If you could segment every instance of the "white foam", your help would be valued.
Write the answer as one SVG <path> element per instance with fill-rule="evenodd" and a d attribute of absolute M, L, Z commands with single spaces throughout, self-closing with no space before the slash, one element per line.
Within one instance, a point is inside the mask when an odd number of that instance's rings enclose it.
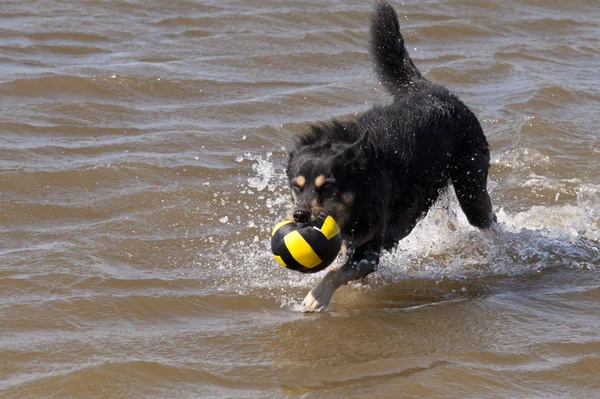
<path fill-rule="evenodd" d="M 550 164 L 550 158 L 547 156 L 534 149 L 526 148 L 519 148 L 517 149 L 509 150 L 499 154 L 492 156 L 491 163 L 493 165 L 501 165 L 513 169 L 517 169 L 521 170 L 525 169 L 529 169 L 533 166 L 546 165 Z"/>

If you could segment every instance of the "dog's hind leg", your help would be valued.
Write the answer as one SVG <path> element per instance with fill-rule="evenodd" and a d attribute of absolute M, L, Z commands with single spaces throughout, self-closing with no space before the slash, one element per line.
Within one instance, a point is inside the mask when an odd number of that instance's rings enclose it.
<path fill-rule="evenodd" d="M 370 241 L 357 248 L 350 248 L 347 253 L 347 257 L 343 266 L 330 270 L 319 283 L 316 287 L 312 289 L 303 301 L 303 311 L 312 312 L 316 312 L 326 310 L 335 290 L 341 286 L 347 284 L 351 281 L 360 279 L 375 271 L 379 263 L 380 249 L 380 244 L 373 241 Z"/>
<path fill-rule="evenodd" d="M 458 168 L 453 171 L 452 181 L 458 201 L 470 224 L 481 229 L 489 228 L 495 220 L 495 216 L 493 213 L 491 200 L 487 191 L 487 173 L 489 165 L 489 156 L 479 151 L 471 155 L 465 160 L 461 164 Z"/>

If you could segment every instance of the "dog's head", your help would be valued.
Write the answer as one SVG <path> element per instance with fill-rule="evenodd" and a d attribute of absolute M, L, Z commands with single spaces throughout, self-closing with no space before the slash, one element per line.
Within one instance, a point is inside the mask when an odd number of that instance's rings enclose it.
<path fill-rule="evenodd" d="M 295 150 L 290 153 L 287 169 L 287 174 L 291 190 L 293 202 L 290 217 L 297 223 L 313 224 L 331 215 L 343 231 L 350 221 L 355 201 L 365 181 L 364 176 L 365 163 L 359 142 L 350 142 L 338 141 L 327 135 L 322 135 L 317 137 L 304 137 L 296 146 Z"/>

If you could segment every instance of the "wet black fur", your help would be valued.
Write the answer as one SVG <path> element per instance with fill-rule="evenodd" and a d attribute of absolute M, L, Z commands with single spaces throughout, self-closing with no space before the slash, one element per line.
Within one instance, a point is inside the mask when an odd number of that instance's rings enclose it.
<path fill-rule="evenodd" d="M 287 172 L 294 195 L 294 210 L 309 210 L 313 219 L 322 218 L 324 214 L 330 214 L 335 218 L 347 216 L 347 221 L 342 223 L 342 235 L 350 250 L 344 268 L 350 268 L 366 258 L 369 262 L 356 277 L 361 277 L 376 269 L 380 248 L 391 248 L 409 233 L 439 197 L 440 192 L 452 183 L 461 207 L 471 224 L 480 228 L 489 228 L 493 220 L 492 206 L 486 188 L 490 156 L 486 139 L 477 118 L 459 98 L 444 87 L 426 80 L 417 69 L 407 53 L 394 9 L 386 2 L 377 2 L 371 25 L 371 54 L 378 74 L 383 85 L 393 97 L 392 104 L 375 106 L 353 121 L 333 121 L 315 124 L 299 138 L 289 157 Z M 318 188 L 314 181 L 320 174 L 327 178 L 327 184 Z M 303 176 L 306 182 L 302 188 L 296 185 L 296 176 Z M 354 194 L 353 202 L 342 200 Z"/>

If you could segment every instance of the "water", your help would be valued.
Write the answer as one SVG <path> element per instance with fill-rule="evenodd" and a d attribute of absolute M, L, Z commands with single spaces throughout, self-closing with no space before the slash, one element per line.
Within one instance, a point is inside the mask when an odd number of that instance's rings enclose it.
<path fill-rule="evenodd" d="M 267 250 L 271 227 L 287 213 L 288 195 L 282 172 L 286 151 L 310 121 L 355 115 L 388 98 L 373 74 L 367 53 L 369 2 L 142 2 L 135 1 L 33 2 L 4 1 L 0 15 L 0 286 L 0 390 L 2 397 L 145 397 L 328 398 L 351 397 L 559 397 L 594 398 L 600 396 L 600 131 L 600 78 L 600 26 L 596 2 L 516 1 L 482 3 L 463 0 L 395 3 L 412 57 L 426 76 L 454 90 L 479 116 L 491 146 L 490 190 L 499 222 L 495 232 L 482 233 L 468 225 L 451 190 L 396 250 L 384 254 L 380 270 L 365 283 L 340 288 L 326 314 L 299 313 L 301 300 L 321 275 L 304 276 L 279 267 Z"/>

